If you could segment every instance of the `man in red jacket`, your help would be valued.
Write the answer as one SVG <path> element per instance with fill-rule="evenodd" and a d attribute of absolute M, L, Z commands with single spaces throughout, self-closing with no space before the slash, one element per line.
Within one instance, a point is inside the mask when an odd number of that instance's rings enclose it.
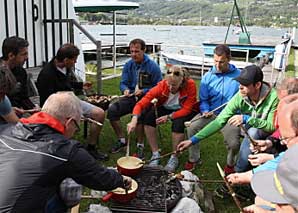
<path fill-rule="evenodd" d="M 136 105 L 133 110 L 133 117 L 131 121 L 127 126 L 128 133 L 136 129 L 136 125 L 144 125 L 145 134 L 152 151 L 152 159 L 158 158 L 160 155 L 158 148 L 156 129 L 156 125 L 159 125 L 171 120 L 172 122 L 172 148 L 174 152 L 178 143 L 184 139 L 184 122 L 189 120 L 195 115 L 198 108 L 197 103 L 197 92 L 195 82 L 187 77 L 184 71 L 181 67 L 173 66 L 168 70 L 164 80 L 161 81 L 146 94 Z M 168 172 L 174 172 L 179 163 L 176 154 L 172 154 L 165 168 Z M 159 164 L 159 160 L 155 160 L 150 163 L 151 166 L 155 166 Z"/>

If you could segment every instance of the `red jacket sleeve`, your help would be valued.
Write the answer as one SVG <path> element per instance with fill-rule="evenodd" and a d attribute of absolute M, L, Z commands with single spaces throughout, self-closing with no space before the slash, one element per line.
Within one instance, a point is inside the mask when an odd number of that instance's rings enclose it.
<path fill-rule="evenodd" d="M 158 105 L 160 105 L 160 96 L 161 96 L 163 92 L 162 91 L 163 85 L 165 84 L 165 80 L 161 80 L 156 86 L 149 90 L 143 98 L 139 101 L 138 101 L 133 110 L 133 115 L 137 115 L 139 116 L 143 110 L 152 105 L 151 104 L 152 99 L 156 98 L 159 100 Z"/>

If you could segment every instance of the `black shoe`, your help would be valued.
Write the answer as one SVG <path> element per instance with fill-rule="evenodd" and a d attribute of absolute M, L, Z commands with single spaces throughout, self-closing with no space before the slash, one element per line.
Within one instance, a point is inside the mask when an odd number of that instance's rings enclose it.
<path fill-rule="evenodd" d="M 87 147 L 87 149 L 88 153 L 96 159 L 96 160 L 105 161 L 109 160 L 109 158 L 108 154 L 97 151 L 97 149 L 93 148 L 91 148 Z"/>
<path fill-rule="evenodd" d="M 125 147 L 128 145 L 126 143 L 122 143 L 118 140 L 114 145 L 111 150 L 111 153 L 117 153 Z"/>

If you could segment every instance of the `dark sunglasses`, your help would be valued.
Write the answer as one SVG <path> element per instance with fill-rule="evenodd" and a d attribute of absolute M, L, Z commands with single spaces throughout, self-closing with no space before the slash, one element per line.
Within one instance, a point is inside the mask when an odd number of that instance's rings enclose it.
<path fill-rule="evenodd" d="M 181 73 L 178 71 L 172 71 L 168 70 L 167 73 L 168 74 L 172 74 L 176 76 L 180 76 Z"/>

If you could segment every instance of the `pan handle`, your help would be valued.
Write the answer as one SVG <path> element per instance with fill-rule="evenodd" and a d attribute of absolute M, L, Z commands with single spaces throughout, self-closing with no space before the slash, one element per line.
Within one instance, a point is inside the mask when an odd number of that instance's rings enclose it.
<path fill-rule="evenodd" d="M 113 192 L 109 192 L 109 193 L 103 196 L 102 199 L 103 202 L 108 202 L 111 198 L 113 196 Z"/>

